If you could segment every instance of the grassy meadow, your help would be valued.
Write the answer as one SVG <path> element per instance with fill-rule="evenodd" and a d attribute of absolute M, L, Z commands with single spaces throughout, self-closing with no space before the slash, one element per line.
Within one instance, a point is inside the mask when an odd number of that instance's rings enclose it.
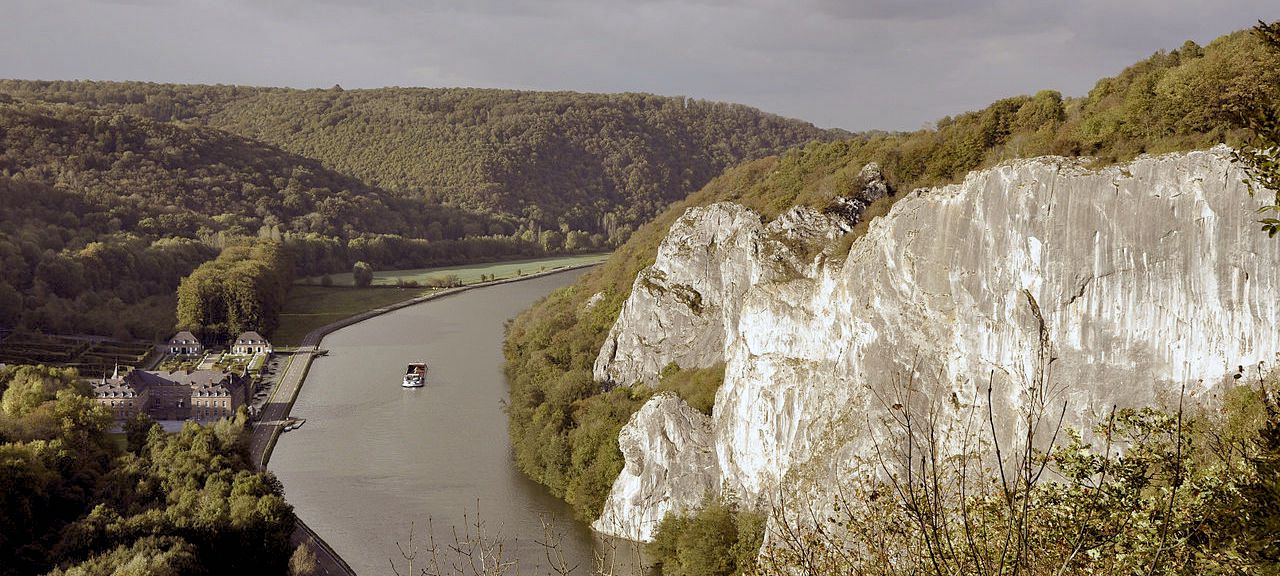
<path fill-rule="evenodd" d="M 602 262 L 608 257 L 608 253 L 511 261 L 472 265 L 408 270 L 375 272 L 372 287 L 354 288 L 351 273 L 331 275 L 332 285 L 320 286 L 318 278 L 308 278 L 292 286 L 280 317 L 280 323 L 270 340 L 277 346 L 297 346 L 311 330 L 359 313 L 408 300 L 436 290 L 425 287 L 432 279 L 441 279 L 453 275 L 464 285 L 480 282 L 482 276 L 503 279 L 540 272 L 566 266 L 574 266 Z M 397 287 L 397 283 L 417 283 L 415 287 Z"/>
<path fill-rule="evenodd" d="M 482 275 L 487 277 L 492 275 L 494 279 L 502 279 L 549 270 L 559 267 L 599 263 L 608 258 L 608 253 L 591 254 L 497 262 L 433 268 L 398 270 L 375 271 L 372 284 L 376 286 L 395 286 L 399 283 L 415 282 L 421 286 L 426 286 L 433 280 L 441 280 L 451 275 L 456 276 L 462 284 L 472 284 L 480 281 Z M 349 273 L 329 275 L 334 287 L 354 287 L 353 275 Z M 308 277 L 299 282 L 308 285 L 320 285 L 320 277 Z"/>

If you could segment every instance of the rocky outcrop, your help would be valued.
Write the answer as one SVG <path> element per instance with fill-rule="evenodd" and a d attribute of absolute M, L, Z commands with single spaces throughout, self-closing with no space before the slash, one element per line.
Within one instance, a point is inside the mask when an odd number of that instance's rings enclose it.
<path fill-rule="evenodd" d="M 638 382 L 654 384 L 662 369 L 673 363 L 683 368 L 705 368 L 720 362 L 725 355 L 726 335 L 734 333 L 744 292 L 760 282 L 778 282 L 813 274 L 818 264 L 814 257 L 830 246 L 831 242 L 850 229 L 867 204 L 857 199 L 844 214 L 824 214 L 805 207 L 793 208 L 765 226 L 758 213 L 733 203 L 721 203 L 692 208 L 674 223 L 659 251 L 656 261 L 637 276 L 630 294 L 593 367 L 596 380 L 628 385 Z"/>
<path fill-rule="evenodd" d="M 986 410 L 986 387 L 991 385 L 998 436 L 1016 436 L 1023 411 L 1037 399 L 1067 410 L 1068 425 L 1089 426 L 1114 405 L 1152 405 L 1175 400 L 1183 384 L 1192 398 L 1211 398 L 1239 367 L 1274 362 L 1280 347 L 1280 245 L 1258 230 L 1255 210 L 1263 200 L 1251 198 L 1226 148 L 1146 158 L 1093 172 L 1078 161 L 1052 157 L 1018 161 L 969 175 L 963 183 L 910 194 L 870 227 L 842 261 L 817 255 L 804 266 L 778 265 L 803 249 L 778 259 L 765 248 L 768 227 L 746 209 L 725 204 L 688 212 L 667 238 L 651 271 L 642 274 L 596 365 L 596 376 L 620 382 L 650 381 L 667 362 L 703 366 L 725 361 L 725 380 L 717 395 L 713 431 L 719 487 L 748 503 L 762 504 L 782 494 L 817 502 L 827 497 L 825 490 L 863 469 L 864 460 L 892 434 L 887 422 L 896 410 L 927 410 L 937 414 L 944 439 L 974 406 Z M 678 296 L 657 297 L 640 287 L 643 278 L 694 288 L 702 300 L 701 314 Z M 795 214 L 787 227 L 803 227 L 803 218 L 833 236 L 840 224 L 814 212 Z M 668 486 L 667 499 L 691 497 Z M 626 525 L 619 533 L 639 534 Z"/>
<path fill-rule="evenodd" d="M 661 370 L 672 362 L 684 368 L 706 368 L 721 361 L 725 353 L 726 335 L 735 332 L 742 296 L 749 287 L 762 281 L 776 280 L 810 265 L 796 257 L 793 247 L 827 243 L 845 230 L 840 220 L 797 207 L 766 227 L 758 213 L 735 204 L 721 203 L 691 209 L 675 222 L 660 248 L 655 264 L 639 273 L 632 290 L 594 365 L 595 379 L 628 385 L 636 382 L 655 383 Z"/>
<path fill-rule="evenodd" d="M 706 496 L 717 492 L 719 471 L 716 464 L 710 417 L 694 409 L 673 394 L 663 392 L 653 397 L 636 412 L 620 433 L 619 444 L 626 464 L 612 488 L 610 499 L 602 515 L 592 526 L 598 531 L 641 541 L 649 541 L 662 518 L 669 511 L 680 512 L 697 508 Z"/>

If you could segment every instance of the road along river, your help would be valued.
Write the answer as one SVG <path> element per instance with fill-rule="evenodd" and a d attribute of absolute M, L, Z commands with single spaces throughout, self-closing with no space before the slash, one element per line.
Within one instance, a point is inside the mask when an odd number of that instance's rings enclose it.
<path fill-rule="evenodd" d="M 420 550 L 414 569 L 424 567 L 429 519 L 439 546 L 453 543 L 453 526 L 462 534 L 465 516 L 474 523 L 477 505 L 488 535 L 502 542 L 506 560 L 519 560 L 520 574 L 549 574 L 542 520 L 551 521 L 563 537 L 561 548 L 569 565 L 579 565 L 574 574 L 588 574 L 595 554 L 614 549 L 593 536 L 585 525 L 572 521 L 568 507 L 514 468 L 502 404 L 508 395 L 501 352 L 504 322 L 546 294 L 577 279 L 580 270 L 477 289 L 421 303 L 343 328 L 325 337 L 321 345 L 329 354 L 315 359 L 290 415 L 307 419 L 305 426 L 281 435 L 268 466 L 284 484 L 286 496 L 302 519 L 320 535 L 361 575 L 392 574 L 392 559 L 402 575 L 407 567 L 396 544 L 407 546 L 411 523 Z M 399 385 L 407 363 L 422 360 L 430 364 L 426 388 L 405 390 Z M 630 545 L 619 544 L 620 562 L 635 558 Z"/>

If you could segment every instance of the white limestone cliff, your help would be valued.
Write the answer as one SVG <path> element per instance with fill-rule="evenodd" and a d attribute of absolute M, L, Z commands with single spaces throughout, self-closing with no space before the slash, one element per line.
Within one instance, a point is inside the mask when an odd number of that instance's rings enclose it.
<path fill-rule="evenodd" d="M 1257 229 L 1255 209 L 1264 199 L 1250 197 L 1226 147 L 1207 151 L 1144 158 L 1092 172 L 1079 162 L 1055 157 L 1019 161 L 971 174 L 961 184 L 914 192 L 898 202 L 887 217 L 876 220 L 843 260 L 794 246 L 836 237 L 846 224 L 809 210 L 798 210 L 765 226 L 754 212 L 728 203 L 690 210 L 671 230 L 653 266 L 641 274 L 595 365 L 596 378 L 622 383 L 652 382 L 665 365 L 706 366 L 725 361 L 725 380 L 717 394 L 710 440 L 716 454 L 704 478 L 664 484 L 661 470 L 680 469 L 691 450 L 655 449 L 655 439 L 692 434 L 667 420 L 633 419 L 624 435 L 650 441 L 623 443 L 628 465 L 606 504 L 611 523 L 596 525 L 600 531 L 643 539 L 659 508 L 649 503 L 675 501 L 688 508 L 704 495 L 689 492 L 689 484 L 732 492 L 745 503 L 760 505 L 780 495 L 820 502 L 830 488 L 853 473 L 887 432 L 881 425 L 911 379 L 919 397 L 954 422 L 970 407 L 984 404 L 989 379 L 1001 436 L 1017 434 L 1018 414 L 1043 376 L 1050 380 L 1050 402 L 1066 405 L 1068 425 L 1089 426 L 1112 406 L 1163 404 L 1176 397 L 1183 383 L 1193 398 L 1210 398 L 1238 367 L 1273 363 L 1280 348 L 1280 244 Z M 624 478 L 646 478 L 644 499 L 633 497 Z M 775 237 L 789 230 L 793 237 L 784 243 Z"/>
<path fill-rule="evenodd" d="M 611 497 L 601 516 L 593 525 L 594 530 L 640 541 L 650 541 L 658 524 L 668 511 L 683 512 L 697 508 L 706 496 L 718 492 L 716 482 L 717 472 L 710 417 L 698 412 L 672 393 L 660 393 L 649 400 L 621 430 L 619 442 L 626 464 L 612 488 Z"/>
<path fill-rule="evenodd" d="M 657 255 L 655 264 L 641 271 L 619 317 L 626 319 L 614 325 L 594 365 L 595 379 L 629 385 L 636 382 L 655 383 L 662 369 L 672 363 L 688 368 L 704 368 L 718 363 L 725 354 L 726 334 L 734 333 L 743 294 L 752 285 L 785 277 L 798 267 L 811 274 L 812 263 L 797 260 L 791 245 L 826 245 L 847 229 L 847 222 L 806 208 L 795 208 L 766 226 L 756 212 L 735 204 L 721 203 L 691 209 L 674 223 Z"/>

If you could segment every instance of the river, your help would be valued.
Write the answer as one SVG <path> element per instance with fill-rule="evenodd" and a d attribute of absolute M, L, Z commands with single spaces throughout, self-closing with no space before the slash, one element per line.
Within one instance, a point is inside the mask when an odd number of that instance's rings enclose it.
<path fill-rule="evenodd" d="M 415 305 L 344 328 L 327 336 L 320 345 L 330 353 L 315 360 L 291 414 L 306 419 L 306 425 L 282 435 L 268 466 L 279 477 L 298 515 L 330 544 L 360 575 L 393 574 L 390 561 L 395 560 L 401 575 L 407 567 L 396 544 L 407 545 L 412 523 L 419 552 L 415 570 L 423 566 L 429 519 L 438 544 L 452 543 L 452 528 L 464 526 L 464 515 L 474 521 L 477 504 L 488 535 L 503 542 L 503 556 L 518 561 L 520 574 L 548 574 L 542 519 L 550 520 L 563 537 L 561 548 L 569 564 L 581 566 L 573 573 L 587 575 L 596 553 L 613 549 L 595 537 L 583 523 L 573 521 L 567 506 L 514 468 L 502 403 L 508 396 L 501 349 L 505 322 L 546 294 L 575 280 L 583 271 L 571 271 L 524 281 L 477 289 Z M 430 363 L 427 387 L 403 390 L 399 384 L 407 363 L 418 360 Z M 634 558 L 634 550 L 624 544 L 622 558 Z"/>

